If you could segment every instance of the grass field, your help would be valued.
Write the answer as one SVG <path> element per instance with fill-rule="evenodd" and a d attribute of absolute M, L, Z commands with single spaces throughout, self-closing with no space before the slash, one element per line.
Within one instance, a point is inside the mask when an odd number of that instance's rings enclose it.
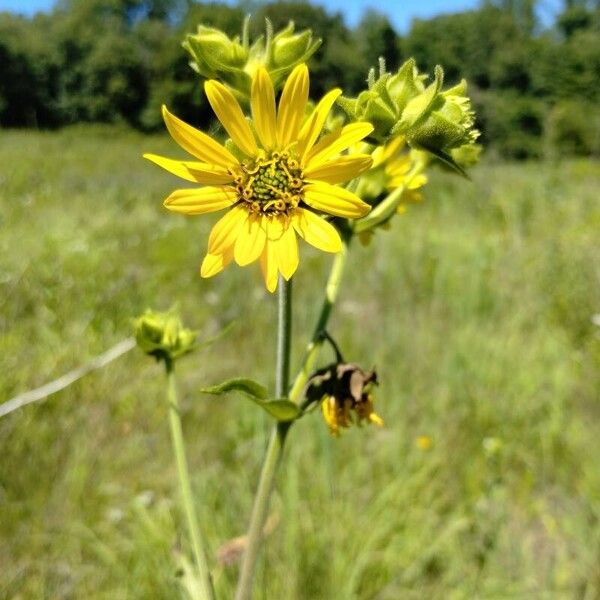
<path fill-rule="evenodd" d="M 258 573 L 256 598 L 273 600 L 600 599 L 600 328 L 591 320 L 600 310 L 600 164 L 580 162 L 481 165 L 469 184 L 441 172 L 433 175 L 425 203 L 412 209 L 365 249 L 356 245 L 331 329 L 350 360 L 377 366 L 381 381 L 377 403 L 387 427 L 355 429 L 332 441 L 317 414 L 294 427 L 272 508 L 275 522 Z M 182 360 L 179 368 L 184 422 L 195 488 L 220 598 L 232 598 L 238 565 L 220 566 L 214 558 L 221 544 L 245 531 L 269 425 L 262 413 L 239 399 L 197 395 L 199 387 L 243 374 L 272 385 L 275 301 L 262 287 L 257 268 L 231 268 L 213 280 L 203 281 L 196 275 L 214 217 L 191 218 L 165 213 L 161 199 L 179 182 L 141 159 L 144 150 L 174 155 L 174 144 L 165 137 L 144 137 L 115 129 L 74 128 L 56 134 L 0 131 L 0 402 L 60 375 L 129 335 L 131 318 L 148 307 L 165 308 L 177 301 L 188 323 L 209 337 L 232 320 L 235 328 L 206 351 Z M 0 599 L 172 600 L 177 597 L 176 554 L 188 549 L 171 451 L 161 369 L 136 350 L 46 401 L 0 419 Z M 296 280 L 294 362 L 297 366 L 319 305 L 330 258 L 304 247 Z M 431 449 L 419 448 L 417 437 L 431 436 Z"/>

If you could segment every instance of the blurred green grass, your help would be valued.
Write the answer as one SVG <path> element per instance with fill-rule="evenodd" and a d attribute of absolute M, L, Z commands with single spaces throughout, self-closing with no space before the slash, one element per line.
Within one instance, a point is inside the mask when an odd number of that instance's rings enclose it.
<path fill-rule="evenodd" d="M 599 163 L 568 161 L 554 163 L 484 164 L 474 170 L 471 184 L 438 171 L 427 189 L 427 201 L 396 220 L 391 232 L 378 234 L 369 248 L 355 247 L 331 329 L 350 360 L 378 366 L 381 382 L 377 403 L 387 427 L 355 429 L 332 441 L 318 415 L 303 419 L 293 431 L 272 509 L 279 519 L 258 572 L 257 599 L 407 599 L 600 598 L 600 330 L 591 320 L 600 310 Z M 41 384 L 78 365 L 129 334 L 130 318 L 148 307 L 165 308 L 177 301 L 187 322 L 208 337 L 234 319 L 235 329 L 211 348 L 180 362 L 185 427 L 199 511 L 213 558 L 219 546 L 245 530 L 269 426 L 263 414 L 239 400 L 198 396 L 198 387 L 241 374 L 272 384 L 275 307 L 255 268 L 231 268 L 213 280 L 201 281 L 197 273 L 213 217 L 189 218 L 165 213 L 161 200 L 179 181 L 140 159 L 144 151 L 174 154 L 174 144 L 165 137 L 146 137 L 114 128 L 77 127 L 54 133 L 3 131 L 0 136 L 0 401 Z M 0 420 L 0 599 L 171 599 L 177 596 L 176 554 L 186 543 L 168 431 L 162 372 L 136 351 L 45 401 Z M 294 361 L 297 365 L 317 312 L 330 258 L 304 247 L 296 281 Z M 222 598 L 231 598 L 238 568 L 216 566 L 216 585 Z M 432 448 L 422 451 L 415 442 L 419 435 L 431 436 Z"/>

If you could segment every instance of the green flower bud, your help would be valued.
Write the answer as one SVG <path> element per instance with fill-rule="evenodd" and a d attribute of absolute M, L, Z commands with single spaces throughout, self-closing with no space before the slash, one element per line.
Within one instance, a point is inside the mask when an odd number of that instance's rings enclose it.
<path fill-rule="evenodd" d="M 182 46 L 192 55 L 191 67 L 206 78 L 217 78 L 222 71 L 231 71 L 243 69 L 248 57 L 248 50 L 241 45 L 238 37 L 231 39 L 224 33 L 217 29 L 200 25 L 196 34 L 187 36 Z"/>
<path fill-rule="evenodd" d="M 193 350 L 195 345 L 196 333 L 191 330 L 184 328 L 179 317 L 172 310 L 164 313 L 147 310 L 144 314 L 134 320 L 134 333 L 137 344 L 144 352 L 155 357 L 159 360 L 173 360 Z"/>
<path fill-rule="evenodd" d="M 271 41 L 270 50 L 266 66 L 268 70 L 273 78 L 283 78 L 290 72 L 293 67 L 302 62 L 306 62 L 314 53 L 322 43 L 320 39 L 313 40 L 312 34 L 312 30 L 305 30 L 300 33 L 294 34 L 294 23 L 290 22 L 287 27 L 275 35 Z"/>
<path fill-rule="evenodd" d="M 469 99 L 466 95 L 466 84 L 465 80 L 452 88 L 442 92 L 444 74 L 441 66 L 435 66 L 433 83 L 425 87 L 424 81 L 426 77 L 418 72 L 413 58 L 403 64 L 396 74 L 385 73 L 385 65 L 381 62 L 379 78 L 376 79 L 374 68 L 369 72 L 368 89 L 362 92 L 355 98 L 340 98 L 337 103 L 354 121 L 370 121 L 375 128 L 371 136 L 380 143 L 386 143 L 389 139 L 403 134 L 411 147 L 429 152 L 463 174 L 460 161 L 454 159 L 452 151 L 461 147 L 473 145 L 480 133 L 474 128 L 475 117 Z M 477 156 L 470 150 L 471 161 Z"/>
<path fill-rule="evenodd" d="M 250 46 L 248 38 L 249 18 L 244 22 L 244 30 L 241 37 L 230 38 L 220 30 L 200 25 L 196 34 L 187 36 L 182 45 L 192 56 L 191 67 L 203 77 L 223 80 L 243 100 L 248 100 L 250 92 L 252 78 L 258 67 L 263 66 L 267 69 L 275 86 L 280 85 L 295 66 L 308 60 L 321 44 L 321 39 L 313 39 L 311 30 L 305 30 L 298 33 L 294 33 L 294 25 L 291 21 L 286 28 L 273 35 L 272 26 L 267 19 L 266 36 L 261 36 Z"/>
<path fill-rule="evenodd" d="M 431 149 L 447 153 L 451 150 L 464 145 L 473 144 L 479 135 L 479 131 L 474 128 L 475 115 L 471 107 L 470 99 L 466 95 L 467 82 L 463 80 L 459 85 L 437 95 L 431 105 L 431 111 L 412 128 L 407 132 L 407 139 L 412 145 L 426 149 Z"/>
<path fill-rule="evenodd" d="M 385 73 L 383 63 L 380 68 L 380 77 L 376 79 L 375 70 L 371 69 L 368 79 L 368 89 L 360 93 L 356 99 L 346 98 L 339 98 L 338 103 L 347 114 L 355 121 L 367 121 L 372 123 L 375 129 L 371 136 L 381 142 L 385 142 L 393 134 L 400 133 L 413 123 L 428 106 L 432 99 L 430 96 L 439 88 L 437 71 L 436 81 L 426 97 L 421 98 L 426 91 L 423 82 L 424 76 L 418 74 L 414 59 L 410 59 L 403 64 L 396 74 Z M 403 121 L 404 112 L 410 104 L 410 108 Z"/>
<path fill-rule="evenodd" d="M 404 132 L 426 117 L 439 96 L 439 93 L 443 83 L 443 71 L 439 65 L 435 68 L 435 81 L 420 93 L 409 100 L 401 112 L 401 117 L 394 129 L 394 133 Z"/>

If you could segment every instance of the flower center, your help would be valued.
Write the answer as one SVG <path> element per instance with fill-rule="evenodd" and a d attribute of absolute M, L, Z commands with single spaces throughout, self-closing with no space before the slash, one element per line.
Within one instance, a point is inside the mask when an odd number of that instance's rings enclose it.
<path fill-rule="evenodd" d="M 297 207 L 303 199 L 303 191 L 304 185 L 303 174 L 298 161 L 286 152 L 274 152 L 265 157 L 258 157 L 253 161 L 242 164 L 240 173 L 236 174 L 235 181 L 236 187 L 240 201 L 245 202 L 248 209 L 252 212 L 270 215 L 287 214 Z"/>

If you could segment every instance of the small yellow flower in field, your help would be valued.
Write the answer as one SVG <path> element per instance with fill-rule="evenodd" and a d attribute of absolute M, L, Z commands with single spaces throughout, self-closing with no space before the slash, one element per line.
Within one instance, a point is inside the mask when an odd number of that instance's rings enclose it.
<path fill-rule="evenodd" d="M 427 451 L 431 449 L 433 445 L 433 441 L 431 437 L 427 435 L 419 435 L 415 440 L 415 444 L 420 450 Z"/>
<path fill-rule="evenodd" d="M 242 267 L 259 259 L 267 289 L 272 292 L 276 289 L 279 272 L 286 279 L 292 278 L 299 262 L 296 233 L 314 247 L 327 252 L 341 251 L 341 239 L 335 227 L 320 215 L 324 214 L 354 219 L 365 215 L 371 208 L 355 194 L 336 185 L 355 178 L 371 167 L 372 159 L 368 154 L 340 155 L 344 150 L 369 135 L 373 128 L 369 122 L 352 123 L 319 139 L 326 118 L 341 91 L 336 89 L 326 94 L 306 118 L 309 86 L 309 76 L 307 66 L 302 64 L 294 68 L 286 82 L 277 109 L 273 84 L 267 71 L 261 67 L 255 72 L 251 89 L 252 126 L 245 118 L 241 108 L 231 91 L 216 80 L 206 81 L 205 91 L 210 104 L 239 153 L 241 159 L 207 135 L 183 122 L 163 107 L 163 114 L 168 130 L 181 147 L 202 162 L 177 161 L 150 154 L 144 156 L 179 177 L 203 185 L 199 188 L 175 190 L 164 202 L 167 209 L 184 214 L 194 215 L 230 209 L 213 227 L 208 242 L 208 251 L 201 267 L 202 277 L 210 277 L 220 272 L 233 260 Z"/>
<path fill-rule="evenodd" d="M 348 428 L 353 424 L 372 423 L 379 426 L 385 425 L 382 419 L 374 410 L 374 398 L 373 389 L 377 382 L 377 375 L 375 371 L 365 372 L 358 365 L 340 362 L 328 366 L 316 372 L 311 378 L 307 387 L 306 395 L 308 402 L 321 402 L 322 415 L 332 435 L 337 436 L 342 428 Z"/>

